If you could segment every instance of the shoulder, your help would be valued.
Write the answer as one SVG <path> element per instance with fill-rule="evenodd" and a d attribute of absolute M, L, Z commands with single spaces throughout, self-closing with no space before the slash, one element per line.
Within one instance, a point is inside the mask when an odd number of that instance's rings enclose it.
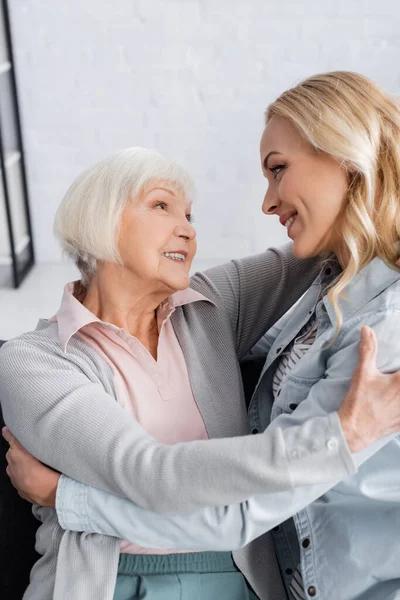
<path fill-rule="evenodd" d="M 371 302 L 371 309 L 396 314 L 400 312 L 400 277 L 390 285 Z"/>
<path fill-rule="evenodd" d="M 344 355 L 348 352 L 348 358 L 353 355 L 353 360 L 358 360 L 358 348 L 360 340 L 362 326 L 366 325 L 374 331 L 378 343 L 377 366 L 381 371 L 388 372 L 394 371 L 400 369 L 400 306 L 398 302 L 385 302 L 389 298 L 380 297 L 366 306 L 355 314 L 347 321 L 343 325 L 342 329 L 333 348 L 336 352 L 340 352 Z M 388 296 L 384 292 L 381 296 Z M 397 293 L 400 294 L 400 288 Z"/>
<path fill-rule="evenodd" d="M 106 362 L 87 344 L 80 338 L 76 336 L 69 341 L 68 351 L 64 352 L 59 340 L 57 322 L 39 321 L 37 329 L 23 334 L 6 342 L 0 350 L 0 378 L 5 377 L 9 378 L 12 373 L 30 372 L 35 370 L 42 371 L 49 368 L 75 371 L 78 369 L 86 374 L 91 373 L 108 372 L 110 369 Z"/>
<path fill-rule="evenodd" d="M 203 305 L 220 305 L 222 300 L 220 292 L 217 285 L 214 282 L 212 278 L 210 278 L 207 271 L 202 272 L 197 272 L 191 277 L 190 284 L 190 288 L 198 292 L 204 296 L 206 300 L 208 300 L 211 302 L 206 302 L 200 303 Z M 200 304 L 199 303 L 197 302 L 190 305 L 195 307 Z"/>

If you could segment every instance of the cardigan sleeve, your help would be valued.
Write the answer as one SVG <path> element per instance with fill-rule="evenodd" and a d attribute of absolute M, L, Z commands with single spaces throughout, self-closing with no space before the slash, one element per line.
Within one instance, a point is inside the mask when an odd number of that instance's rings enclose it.
<path fill-rule="evenodd" d="M 328 468 L 332 479 L 327 482 L 320 481 L 308 455 L 303 484 L 296 480 L 293 490 L 281 491 L 272 488 L 243 502 L 226 506 L 209 507 L 191 514 L 178 514 L 178 509 L 167 515 L 157 515 L 144 510 L 126 501 L 93 488 L 88 488 L 66 478 L 61 478 L 57 498 L 57 510 L 61 526 L 79 531 L 96 532 L 119 537 L 150 548 L 228 550 L 240 548 L 301 510 L 328 491 L 341 479 Z M 332 423 L 339 420 L 336 411 L 347 391 L 358 355 L 358 343 L 362 321 L 373 327 L 379 340 L 378 367 L 382 372 L 394 372 L 400 368 L 399 342 L 400 334 L 399 311 L 386 310 L 385 312 L 370 314 L 362 320 L 355 318 L 354 323 L 337 341 L 335 348 L 327 362 L 325 377 L 312 386 L 308 394 L 292 414 L 283 413 L 274 420 L 265 432 L 270 435 L 274 430 L 291 431 L 293 427 L 305 427 L 299 436 L 310 438 L 317 453 L 320 446 L 333 447 L 341 443 L 337 437 L 327 438 L 314 430 L 315 420 L 327 414 Z M 393 434 L 377 441 L 353 456 L 355 463 L 359 466 L 366 462 L 388 443 L 397 444 L 398 434 Z M 300 446 L 294 447 L 298 457 L 301 453 Z"/>
<path fill-rule="evenodd" d="M 167 513 L 173 511 L 189 512 L 208 506 L 229 504 L 245 500 L 255 494 L 290 490 L 299 485 L 340 479 L 355 470 L 353 459 L 342 434 L 339 419 L 326 415 L 287 429 L 274 428 L 258 435 L 195 441 L 170 446 L 162 444 L 147 434 L 141 426 L 119 406 L 99 381 L 94 381 L 66 356 L 22 339 L 16 339 L 3 346 L 0 358 L 0 386 L 4 419 L 7 426 L 28 451 L 44 463 L 76 480 L 126 498 L 147 509 Z M 339 443 L 332 448 L 324 442 L 333 436 Z M 322 442 L 318 451 L 313 451 L 315 438 Z"/>

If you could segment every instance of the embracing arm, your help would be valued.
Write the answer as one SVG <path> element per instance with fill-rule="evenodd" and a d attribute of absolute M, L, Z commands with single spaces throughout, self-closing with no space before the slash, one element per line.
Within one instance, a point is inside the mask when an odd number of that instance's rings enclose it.
<path fill-rule="evenodd" d="M 191 287 L 193 287 L 218 303 L 222 302 L 229 316 L 236 344 L 236 351 L 240 360 L 256 343 L 293 305 L 307 290 L 319 273 L 321 266 L 321 258 L 299 259 L 293 255 L 291 243 L 278 248 L 271 248 L 262 253 L 241 259 L 233 260 L 225 264 L 216 266 L 202 273 L 197 273 L 192 277 Z"/>
<path fill-rule="evenodd" d="M 125 500 L 99 490 L 82 485 L 67 478 L 61 477 L 57 494 L 57 510 L 60 522 L 64 528 L 80 531 L 96 532 L 119 537 L 147 547 L 175 549 L 188 549 L 231 550 L 241 547 L 302 509 L 334 486 L 341 478 L 331 473 L 332 479 L 327 483 L 318 483 L 310 463 L 306 467 L 310 485 L 298 486 L 292 491 L 271 491 L 254 497 L 240 504 L 207 508 L 197 513 L 186 515 L 158 515 L 142 509 Z M 294 425 L 306 427 L 313 415 L 323 415 L 338 407 L 349 386 L 357 355 L 357 345 L 358 329 L 351 331 L 328 362 L 326 376 L 312 388 L 308 396 L 292 414 L 279 416 L 266 431 L 290 428 Z M 366 395 L 372 388 L 374 397 L 368 408 L 377 413 L 387 409 L 387 424 L 392 421 L 390 429 L 381 429 L 381 435 L 400 429 L 399 400 L 400 383 L 398 375 L 386 376 L 376 372 L 374 364 L 368 363 L 365 370 L 368 376 L 359 390 Z M 391 372 L 400 367 L 398 342 L 391 337 L 387 327 L 386 315 L 375 315 L 372 320 L 377 331 L 385 357 L 379 358 L 378 365 L 384 370 Z M 358 465 L 368 459 L 394 436 L 383 438 L 354 455 Z M 314 438 L 315 447 L 326 443 L 326 437 Z M 337 441 L 332 438 L 328 444 L 333 447 Z M 360 417 L 376 419 L 374 414 Z M 337 413 L 332 413 L 330 419 L 337 419 Z M 307 436 L 311 432 L 303 428 L 303 434 Z M 365 440 L 359 447 L 365 447 Z M 342 406 L 347 410 L 346 401 Z M 363 427 L 358 431 L 362 435 Z"/>
<path fill-rule="evenodd" d="M 129 501 L 95 488 L 84 485 L 62 475 L 58 484 L 56 505 L 59 522 L 64 529 L 106 534 L 124 539 L 144 547 L 167 549 L 212 550 L 234 550 L 242 547 L 291 516 L 314 500 L 345 477 L 353 472 L 351 468 L 341 475 L 326 468 L 323 477 L 329 479 L 329 483 L 321 484 L 322 471 L 314 471 L 310 460 L 304 472 L 303 482 L 292 482 L 296 488 L 282 493 L 273 488 L 267 493 L 260 494 L 240 503 L 226 506 L 207 507 L 198 512 L 187 514 L 182 513 L 158 514 L 144 509 Z M 309 437 L 311 432 L 305 425 L 299 437 Z M 318 437 L 322 446 L 322 439 L 326 440 L 326 431 L 321 431 Z M 297 485 L 303 491 L 299 498 L 294 495 Z M 335 412 L 330 417 L 333 423 L 339 420 Z M 178 508 L 178 491 L 176 491 Z"/>
<path fill-rule="evenodd" d="M 231 504 L 266 491 L 277 492 L 315 481 L 328 481 L 342 478 L 356 469 L 343 436 L 338 418 L 326 415 L 284 430 L 278 427 L 259 435 L 189 442 L 168 446 L 155 440 L 106 392 L 100 382 L 94 380 L 66 356 L 22 339 L 17 339 L 6 344 L 0 352 L 0 385 L 4 420 L 10 430 L 26 449 L 42 462 L 78 481 L 126 498 L 145 508 L 160 512 L 191 512 L 207 506 Z M 324 442 L 317 452 L 312 452 L 313 439 L 327 440 L 332 437 L 338 440 L 336 448 L 328 448 Z"/>

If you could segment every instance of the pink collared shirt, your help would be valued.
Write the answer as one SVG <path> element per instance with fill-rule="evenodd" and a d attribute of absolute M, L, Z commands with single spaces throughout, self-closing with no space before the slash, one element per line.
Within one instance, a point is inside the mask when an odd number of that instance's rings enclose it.
<path fill-rule="evenodd" d="M 74 284 L 70 283 L 65 286 L 60 309 L 52 319 L 57 321 L 60 341 L 64 352 L 68 352 L 68 341 L 74 335 L 79 335 L 88 343 L 105 359 L 112 369 L 118 402 L 125 409 L 141 424 L 146 431 L 160 441 L 167 444 L 208 438 L 207 432 L 193 395 L 183 354 L 172 325 L 170 318 L 176 307 L 196 301 L 210 301 L 203 295 L 189 288 L 175 293 L 161 304 L 157 310 L 159 336 L 156 360 L 138 339 L 113 324 L 104 322 L 99 319 L 73 296 Z M 169 551 L 143 548 L 121 540 L 121 552 L 139 554 L 165 554 Z"/>

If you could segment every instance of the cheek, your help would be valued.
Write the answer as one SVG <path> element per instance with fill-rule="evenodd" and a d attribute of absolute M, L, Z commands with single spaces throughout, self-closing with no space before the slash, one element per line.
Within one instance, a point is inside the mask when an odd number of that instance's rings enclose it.
<path fill-rule="evenodd" d="M 197 251 L 197 240 L 195 237 L 195 239 L 191 241 L 190 247 L 191 249 L 193 258 Z"/>
<path fill-rule="evenodd" d="M 305 177 L 302 171 L 299 169 L 292 168 L 292 171 L 288 172 L 283 176 L 279 186 L 279 196 L 280 200 L 297 209 L 299 208 L 299 202 L 302 202 L 305 198 L 309 197 L 312 192 L 313 186 L 312 181 L 310 177 Z"/>

